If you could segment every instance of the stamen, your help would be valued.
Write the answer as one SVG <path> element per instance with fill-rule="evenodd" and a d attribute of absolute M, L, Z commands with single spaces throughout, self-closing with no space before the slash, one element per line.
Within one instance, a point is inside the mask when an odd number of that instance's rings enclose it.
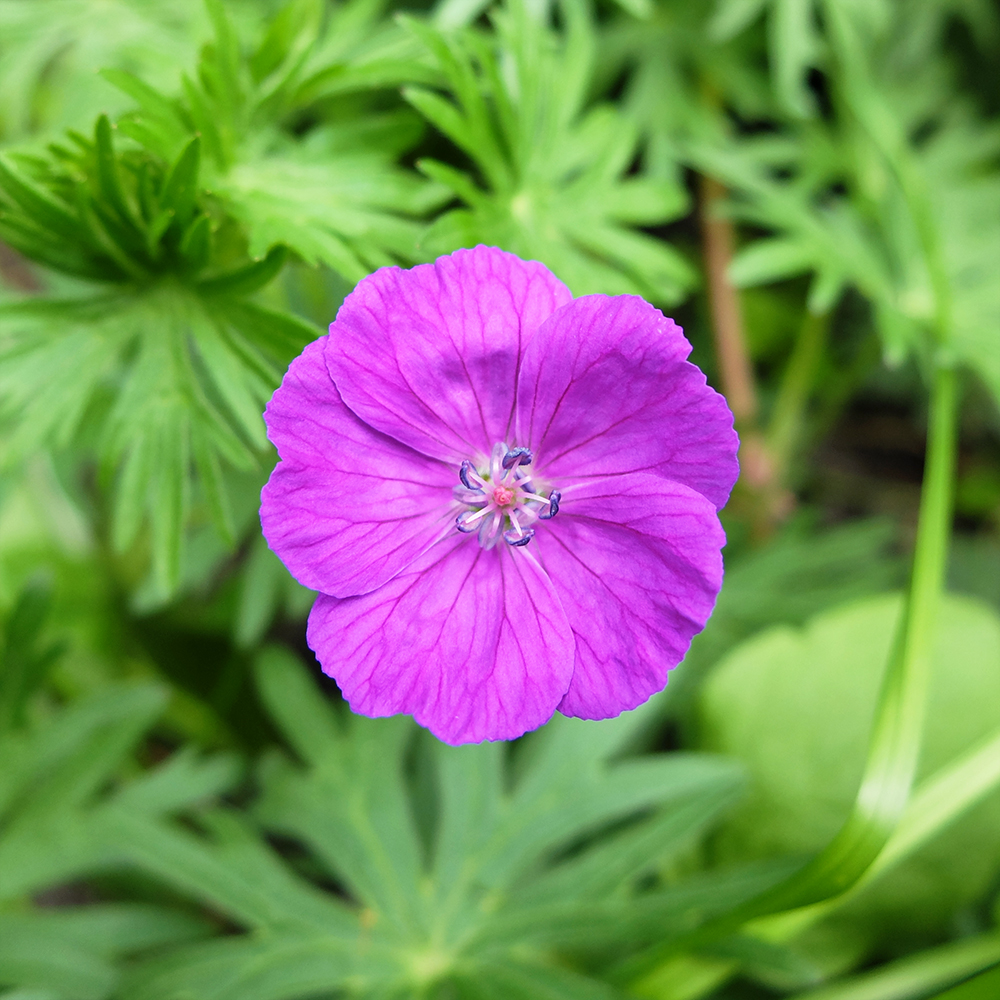
<path fill-rule="evenodd" d="M 459 477 L 462 483 L 467 489 L 478 492 L 482 492 L 481 486 L 477 485 L 470 481 L 469 474 L 474 471 L 471 461 L 464 460 L 461 465 L 459 472 Z"/>
<path fill-rule="evenodd" d="M 503 536 L 505 541 L 513 547 L 522 547 L 527 545 L 535 534 L 534 529 L 528 529 L 519 536 L 512 529 L 504 532 Z"/>
<path fill-rule="evenodd" d="M 561 492 L 557 490 L 553 490 L 550 495 L 547 501 L 548 507 L 544 513 L 539 513 L 538 518 L 545 520 L 550 519 L 556 516 L 559 511 L 561 498 Z"/>
<path fill-rule="evenodd" d="M 540 519 L 549 519 L 558 513 L 561 495 L 556 489 L 544 496 L 545 484 L 534 485 L 532 472 L 526 467 L 533 462 L 532 452 L 527 447 L 511 447 L 504 441 L 494 443 L 486 468 L 478 467 L 470 460 L 462 461 L 458 472 L 460 484 L 455 484 L 452 490 L 454 499 L 469 508 L 458 514 L 455 523 L 458 530 L 464 533 L 478 532 L 478 543 L 485 551 L 494 548 L 502 537 L 510 546 L 523 547 L 529 543 L 535 532 L 530 526 Z"/>
<path fill-rule="evenodd" d="M 480 530 L 480 544 L 486 548 L 492 548 L 496 542 L 502 525 L 503 516 L 499 512 L 487 510 L 486 512 L 494 514 L 488 521 L 484 521 L 482 528 Z"/>
<path fill-rule="evenodd" d="M 466 533 L 471 533 L 477 530 L 475 523 L 489 511 L 485 508 L 478 511 L 469 510 L 463 512 L 456 517 L 456 525 L 459 531 Z"/>
<path fill-rule="evenodd" d="M 533 458 L 532 453 L 528 448 L 522 447 L 518 447 L 507 451 L 502 460 L 502 465 L 504 469 L 510 469 L 514 466 L 522 464 L 526 465 L 531 463 Z"/>

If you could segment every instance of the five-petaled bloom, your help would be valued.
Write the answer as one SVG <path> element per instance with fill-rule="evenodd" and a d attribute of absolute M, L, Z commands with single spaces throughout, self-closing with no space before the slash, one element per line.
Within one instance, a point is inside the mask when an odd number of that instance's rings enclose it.
<path fill-rule="evenodd" d="M 588 719 L 606 718 L 635 707 L 660 690 L 712 610 L 721 583 L 723 534 L 717 515 L 737 478 L 737 440 L 728 406 L 686 358 L 691 348 L 676 325 L 639 297 L 594 295 L 577 298 L 540 264 L 482 245 L 409 270 L 388 266 L 361 281 L 342 306 L 327 336 L 311 344 L 292 364 L 265 411 L 268 433 L 281 458 L 262 494 L 261 520 L 269 544 L 301 583 L 320 592 L 309 616 L 307 640 L 354 710 L 373 717 L 406 712 L 448 744 L 514 738 L 546 722 L 556 711 Z"/>

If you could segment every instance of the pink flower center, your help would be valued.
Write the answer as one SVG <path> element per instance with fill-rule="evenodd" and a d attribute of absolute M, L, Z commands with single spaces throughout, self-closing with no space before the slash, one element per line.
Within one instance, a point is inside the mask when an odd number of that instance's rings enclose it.
<path fill-rule="evenodd" d="M 470 460 L 463 462 L 459 472 L 461 485 L 454 487 L 455 498 L 467 508 L 456 517 L 456 527 L 463 533 L 478 533 L 479 544 L 484 548 L 492 548 L 501 537 L 511 546 L 520 547 L 529 543 L 535 532 L 533 522 L 551 518 L 558 512 L 561 493 L 553 491 L 546 497 L 536 492 L 528 468 L 532 461 L 531 452 L 525 448 L 511 448 L 504 442 L 498 442 L 493 448 L 487 469 L 477 469 Z"/>
<path fill-rule="evenodd" d="M 500 485 L 493 490 L 493 498 L 497 506 L 506 506 L 511 504 L 516 495 L 516 490 L 506 486 Z"/>

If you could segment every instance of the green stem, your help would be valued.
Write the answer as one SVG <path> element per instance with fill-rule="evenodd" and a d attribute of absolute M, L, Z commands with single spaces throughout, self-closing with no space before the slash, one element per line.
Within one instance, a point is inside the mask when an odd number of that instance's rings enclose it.
<path fill-rule="evenodd" d="M 652 950 L 621 967 L 622 979 L 633 980 L 672 955 L 695 949 L 739 929 L 748 920 L 813 904 L 840 895 L 858 881 L 877 858 L 896 825 L 908 801 L 918 761 L 938 609 L 944 584 L 951 516 L 958 417 L 957 379 L 954 369 L 942 366 L 935 374 L 931 397 L 926 461 L 912 574 L 906 603 L 878 703 L 865 771 L 850 817 L 834 840 L 813 860 L 780 885 L 690 935 Z"/>
<path fill-rule="evenodd" d="M 786 481 L 788 468 L 800 438 L 804 414 L 826 342 L 829 323 L 829 313 L 816 314 L 806 310 L 791 356 L 785 369 L 768 428 L 768 445 L 775 469 L 775 478 L 780 484 Z"/>

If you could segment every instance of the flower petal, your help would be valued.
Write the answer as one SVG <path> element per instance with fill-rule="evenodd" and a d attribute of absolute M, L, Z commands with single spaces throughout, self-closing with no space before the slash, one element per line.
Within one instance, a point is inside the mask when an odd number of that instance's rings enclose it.
<path fill-rule="evenodd" d="M 713 505 L 698 492 L 653 474 L 638 473 L 594 481 L 564 494 L 559 513 L 535 538 L 538 558 L 557 587 L 576 640 L 576 661 L 572 682 L 559 708 L 563 714 L 591 719 L 611 717 L 639 705 L 666 685 L 668 671 L 682 660 L 693 636 L 705 626 L 722 583 L 721 547 L 726 540 Z"/>
<path fill-rule="evenodd" d="M 588 477 L 650 471 L 698 491 L 720 509 L 725 503 L 739 472 L 736 457 L 738 441 L 726 400 L 707 385 L 702 371 L 685 360 L 691 347 L 676 324 L 639 297 L 593 295 L 576 299 L 553 313 L 528 345 L 520 370 L 517 405 L 517 432 L 512 443 L 532 448 L 539 468 L 560 485 Z"/>
<path fill-rule="evenodd" d="M 387 266 L 362 281 L 346 299 L 332 327 L 326 350 L 327 365 L 347 406 L 373 427 L 424 453 L 454 463 L 478 455 L 486 456 L 495 442 L 506 439 L 511 428 L 518 367 L 527 342 L 544 319 L 571 297 L 570 291 L 539 262 L 527 262 L 495 248 L 478 246 L 408 270 Z"/>
<path fill-rule="evenodd" d="M 574 639 L 557 595 L 534 559 L 505 545 L 487 552 L 465 536 L 447 539 L 373 594 L 340 600 L 320 594 L 309 617 L 307 637 L 325 672 L 334 677 L 354 711 L 374 717 L 408 713 L 440 739 L 451 744 L 515 738 L 549 720 L 566 691 L 573 671 Z"/>
<path fill-rule="evenodd" d="M 455 469 L 415 451 L 369 427 L 344 405 L 327 371 L 323 357 L 325 337 L 308 346 L 292 364 L 264 412 L 269 436 L 282 457 L 262 491 L 261 522 L 265 538 L 293 575 L 305 586 L 341 597 L 368 592 L 392 578 L 443 535 L 454 530 L 452 486 L 458 482 Z"/>

